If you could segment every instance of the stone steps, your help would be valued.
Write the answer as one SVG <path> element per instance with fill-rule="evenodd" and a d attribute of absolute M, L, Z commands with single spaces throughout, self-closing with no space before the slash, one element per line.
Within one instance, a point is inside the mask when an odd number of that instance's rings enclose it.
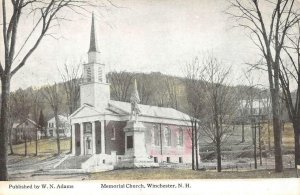
<path fill-rule="evenodd" d="M 91 157 L 91 155 L 87 155 L 83 156 L 71 156 L 69 157 L 59 165 L 55 168 L 58 169 L 81 169 L 81 165 Z"/>

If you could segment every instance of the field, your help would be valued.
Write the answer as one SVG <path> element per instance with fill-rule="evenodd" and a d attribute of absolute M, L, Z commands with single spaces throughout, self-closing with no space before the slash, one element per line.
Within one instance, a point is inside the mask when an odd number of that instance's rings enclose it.
<path fill-rule="evenodd" d="M 38 140 L 38 154 L 41 155 L 45 155 L 54 154 L 57 152 L 57 148 L 56 139 L 40 139 L 42 140 Z M 67 152 L 69 152 L 70 148 L 70 140 L 69 138 L 67 139 L 61 139 L 60 142 L 61 151 L 64 153 Z M 13 148 L 14 154 L 19 155 L 24 155 L 25 149 L 25 145 L 23 142 L 22 144 L 14 145 L 13 144 Z M 36 145 L 35 141 L 31 141 L 31 143 L 29 142 L 27 142 L 27 154 L 30 155 L 35 155 L 35 149 Z"/>
<path fill-rule="evenodd" d="M 27 156 L 25 156 L 25 145 L 24 143 L 15 145 L 13 145 L 13 150 L 14 154 L 8 156 L 8 165 L 11 165 L 17 163 L 17 164 L 29 162 L 30 161 L 36 163 L 49 159 L 50 159 L 57 154 L 57 148 L 56 139 L 40 139 L 42 140 L 38 140 L 38 156 L 35 156 L 35 149 L 36 145 L 35 141 L 29 142 L 27 144 Z M 60 142 L 61 152 L 64 153 L 68 153 L 70 150 L 70 138 L 66 139 L 61 139 Z M 10 149 L 8 149 L 8 153 L 10 154 Z"/>
<path fill-rule="evenodd" d="M 285 123 L 284 128 L 284 130 L 282 136 L 282 141 L 283 149 L 286 150 L 293 150 L 294 146 L 294 135 L 293 128 L 291 123 Z M 267 125 L 264 125 L 263 130 L 263 141 L 265 145 L 268 145 L 268 129 Z M 272 148 L 274 144 L 273 139 L 273 128 L 271 124 L 270 126 L 270 138 L 271 136 L 270 142 Z"/>

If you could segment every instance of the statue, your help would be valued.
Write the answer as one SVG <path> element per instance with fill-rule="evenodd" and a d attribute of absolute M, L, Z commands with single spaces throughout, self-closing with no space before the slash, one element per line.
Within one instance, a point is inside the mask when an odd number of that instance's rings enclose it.
<path fill-rule="evenodd" d="M 130 99 L 131 107 L 131 115 L 130 120 L 133 120 L 133 116 L 136 118 L 134 119 L 137 123 L 138 119 L 138 116 L 141 112 L 139 108 L 138 103 L 140 103 L 140 100 L 137 88 L 137 83 L 135 79 L 134 85 L 134 89 Z"/>

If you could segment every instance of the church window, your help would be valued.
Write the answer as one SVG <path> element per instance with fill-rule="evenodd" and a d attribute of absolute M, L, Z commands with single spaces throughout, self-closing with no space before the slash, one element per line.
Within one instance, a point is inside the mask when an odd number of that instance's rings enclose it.
<path fill-rule="evenodd" d="M 91 133 L 92 131 L 92 124 L 88 122 L 86 123 L 84 123 L 84 133 Z"/>
<path fill-rule="evenodd" d="M 182 163 L 183 162 L 182 157 L 179 157 L 179 163 Z"/>
<path fill-rule="evenodd" d="M 92 78 L 91 67 L 87 67 L 86 70 L 86 77 L 87 75 L 86 80 L 87 82 L 91 82 L 92 79 L 91 76 Z"/>
<path fill-rule="evenodd" d="M 170 157 L 168 157 L 166 159 L 168 164 L 169 162 L 170 164 Z"/>
<path fill-rule="evenodd" d="M 178 134 L 177 145 L 179 146 L 183 146 L 183 129 L 181 128 L 179 128 Z"/>
<path fill-rule="evenodd" d="M 166 127 L 165 126 L 164 135 L 165 139 L 165 143 L 167 146 L 171 146 L 171 132 L 170 128 Z"/>
<path fill-rule="evenodd" d="M 113 126 L 112 129 L 112 136 L 111 140 L 115 140 L 116 132 L 115 126 Z"/>
<path fill-rule="evenodd" d="M 103 81 L 102 73 L 102 69 L 100 66 L 98 69 L 98 81 L 101 82 Z"/>
<path fill-rule="evenodd" d="M 153 125 L 153 127 L 151 131 L 152 141 L 152 145 L 159 146 L 160 144 L 160 136 L 159 131 L 157 125 Z"/>
<path fill-rule="evenodd" d="M 133 148 L 133 136 L 127 136 L 127 149 L 129 149 Z"/>

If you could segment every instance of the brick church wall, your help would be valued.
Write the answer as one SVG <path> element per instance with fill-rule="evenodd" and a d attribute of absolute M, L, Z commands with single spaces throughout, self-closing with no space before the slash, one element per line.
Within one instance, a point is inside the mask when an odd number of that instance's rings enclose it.
<path fill-rule="evenodd" d="M 188 132 L 188 127 L 184 126 L 180 126 L 163 124 L 147 123 L 143 123 L 146 128 L 145 133 L 145 140 L 146 150 L 149 156 L 155 157 L 160 162 L 167 161 L 167 156 L 170 162 L 174 162 L 178 163 L 180 157 L 183 162 L 187 162 L 191 161 L 191 155 L 192 151 L 191 146 L 192 145 L 190 136 Z M 124 155 L 125 151 L 125 134 L 123 129 L 126 125 L 126 121 L 105 121 L 105 142 L 106 144 L 105 149 L 106 154 L 111 154 L 111 151 L 116 151 L 118 155 Z M 170 129 L 171 137 L 171 141 L 170 146 L 167 146 L 165 139 L 165 135 L 164 131 L 166 127 Z M 183 142 L 182 146 L 178 145 L 178 137 L 180 128 L 183 130 Z M 154 144 L 155 138 L 158 139 L 159 145 Z M 153 138 L 154 134 L 154 131 L 160 136 Z M 157 127 L 152 131 L 154 125 Z M 115 130 L 115 137 L 114 134 L 113 127 Z"/>
<path fill-rule="evenodd" d="M 107 154 L 111 154 L 111 151 L 116 151 L 117 153 L 117 155 L 124 155 L 125 151 L 125 134 L 123 130 L 126 125 L 126 121 L 106 121 L 105 124 L 105 148 L 105 153 Z M 113 134 L 113 129 L 115 129 L 115 137 Z"/>

